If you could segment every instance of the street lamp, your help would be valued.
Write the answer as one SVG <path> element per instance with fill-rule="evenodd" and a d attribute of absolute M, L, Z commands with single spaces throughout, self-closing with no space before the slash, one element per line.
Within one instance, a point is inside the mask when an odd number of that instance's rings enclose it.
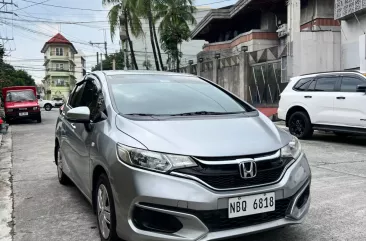
<path fill-rule="evenodd" d="M 242 46 L 241 49 L 242 52 L 247 52 L 248 50 L 248 46 Z"/>
<path fill-rule="evenodd" d="M 193 60 L 189 60 L 188 64 L 189 62 L 189 65 L 191 65 L 195 62 Z"/>
<path fill-rule="evenodd" d="M 215 55 L 215 59 L 219 59 L 221 55 L 220 53 L 216 53 Z"/>

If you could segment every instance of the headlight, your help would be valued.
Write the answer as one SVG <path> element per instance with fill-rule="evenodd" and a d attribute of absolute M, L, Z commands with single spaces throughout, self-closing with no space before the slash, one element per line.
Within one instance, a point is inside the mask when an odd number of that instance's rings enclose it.
<path fill-rule="evenodd" d="M 167 172 L 171 171 L 175 169 L 195 166 L 197 165 L 190 157 L 186 156 L 167 154 L 155 152 L 139 149 L 129 147 L 122 145 L 117 145 L 117 153 L 120 160 L 130 165 L 143 168 L 161 172 Z"/>
<path fill-rule="evenodd" d="M 33 110 L 38 110 L 38 107 L 33 107 Z"/>
<path fill-rule="evenodd" d="M 281 156 L 284 157 L 289 157 L 295 159 L 296 159 L 300 156 L 302 149 L 301 150 L 301 145 L 299 141 L 296 137 L 292 136 L 292 139 L 287 146 L 283 147 L 281 150 Z"/>
<path fill-rule="evenodd" d="M 7 109 L 7 112 L 13 112 L 13 109 Z"/>

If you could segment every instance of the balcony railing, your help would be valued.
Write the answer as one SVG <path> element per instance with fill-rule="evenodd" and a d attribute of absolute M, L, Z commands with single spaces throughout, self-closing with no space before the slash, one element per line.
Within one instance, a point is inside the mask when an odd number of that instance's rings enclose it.
<path fill-rule="evenodd" d="M 65 67 L 67 68 L 63 67 L 65 68 L 47 68 L 46 70 L 47 72 L 51 71 L 60 72 L 74 72 L 76 71 L 72 69 Z"/>

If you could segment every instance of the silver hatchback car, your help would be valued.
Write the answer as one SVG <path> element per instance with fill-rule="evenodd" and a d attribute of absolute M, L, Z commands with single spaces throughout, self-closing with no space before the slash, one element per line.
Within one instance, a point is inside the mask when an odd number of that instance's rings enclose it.
<path fill-rule="evenodd" d="M 55 159 L 60 183 L 65 184 L 71 180 L 81 191 L 91 203 L 96 213 L 101 240 L 156 241 L 212 240 L 228 238 L 301 223 L 310 206 L 310 194 L 311 172 L 307 159 L 297 139 L 274 125 L 270 120 L 251 106 L 219 86 L 205 79 L 192 75 L 157 72 L 106 71 L 89 73 L 73 90 L 57 121 L 55 144 Z"/>

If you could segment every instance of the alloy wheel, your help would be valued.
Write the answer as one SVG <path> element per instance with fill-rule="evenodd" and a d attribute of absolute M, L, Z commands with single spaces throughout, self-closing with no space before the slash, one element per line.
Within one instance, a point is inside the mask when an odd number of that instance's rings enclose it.
<path fill-rule="evenodd" d="M 291 133 L 298 137 L 302 136 L 304 134 L 305 130 L 305 123 L 303 119 L 299 118 L 293 118 L 290 123 L 290 124 L 289 128 Z"/>
<path fill-rule="evenodd" d="M 110 232 L 111 224 L 110 205 L 108 193 L 106 187 L 102 184 L 101 184 L 98 189 L 97 200 L 97 211 L 99 226 L 100 231 L 104 239 L 108 239 Z"/>

